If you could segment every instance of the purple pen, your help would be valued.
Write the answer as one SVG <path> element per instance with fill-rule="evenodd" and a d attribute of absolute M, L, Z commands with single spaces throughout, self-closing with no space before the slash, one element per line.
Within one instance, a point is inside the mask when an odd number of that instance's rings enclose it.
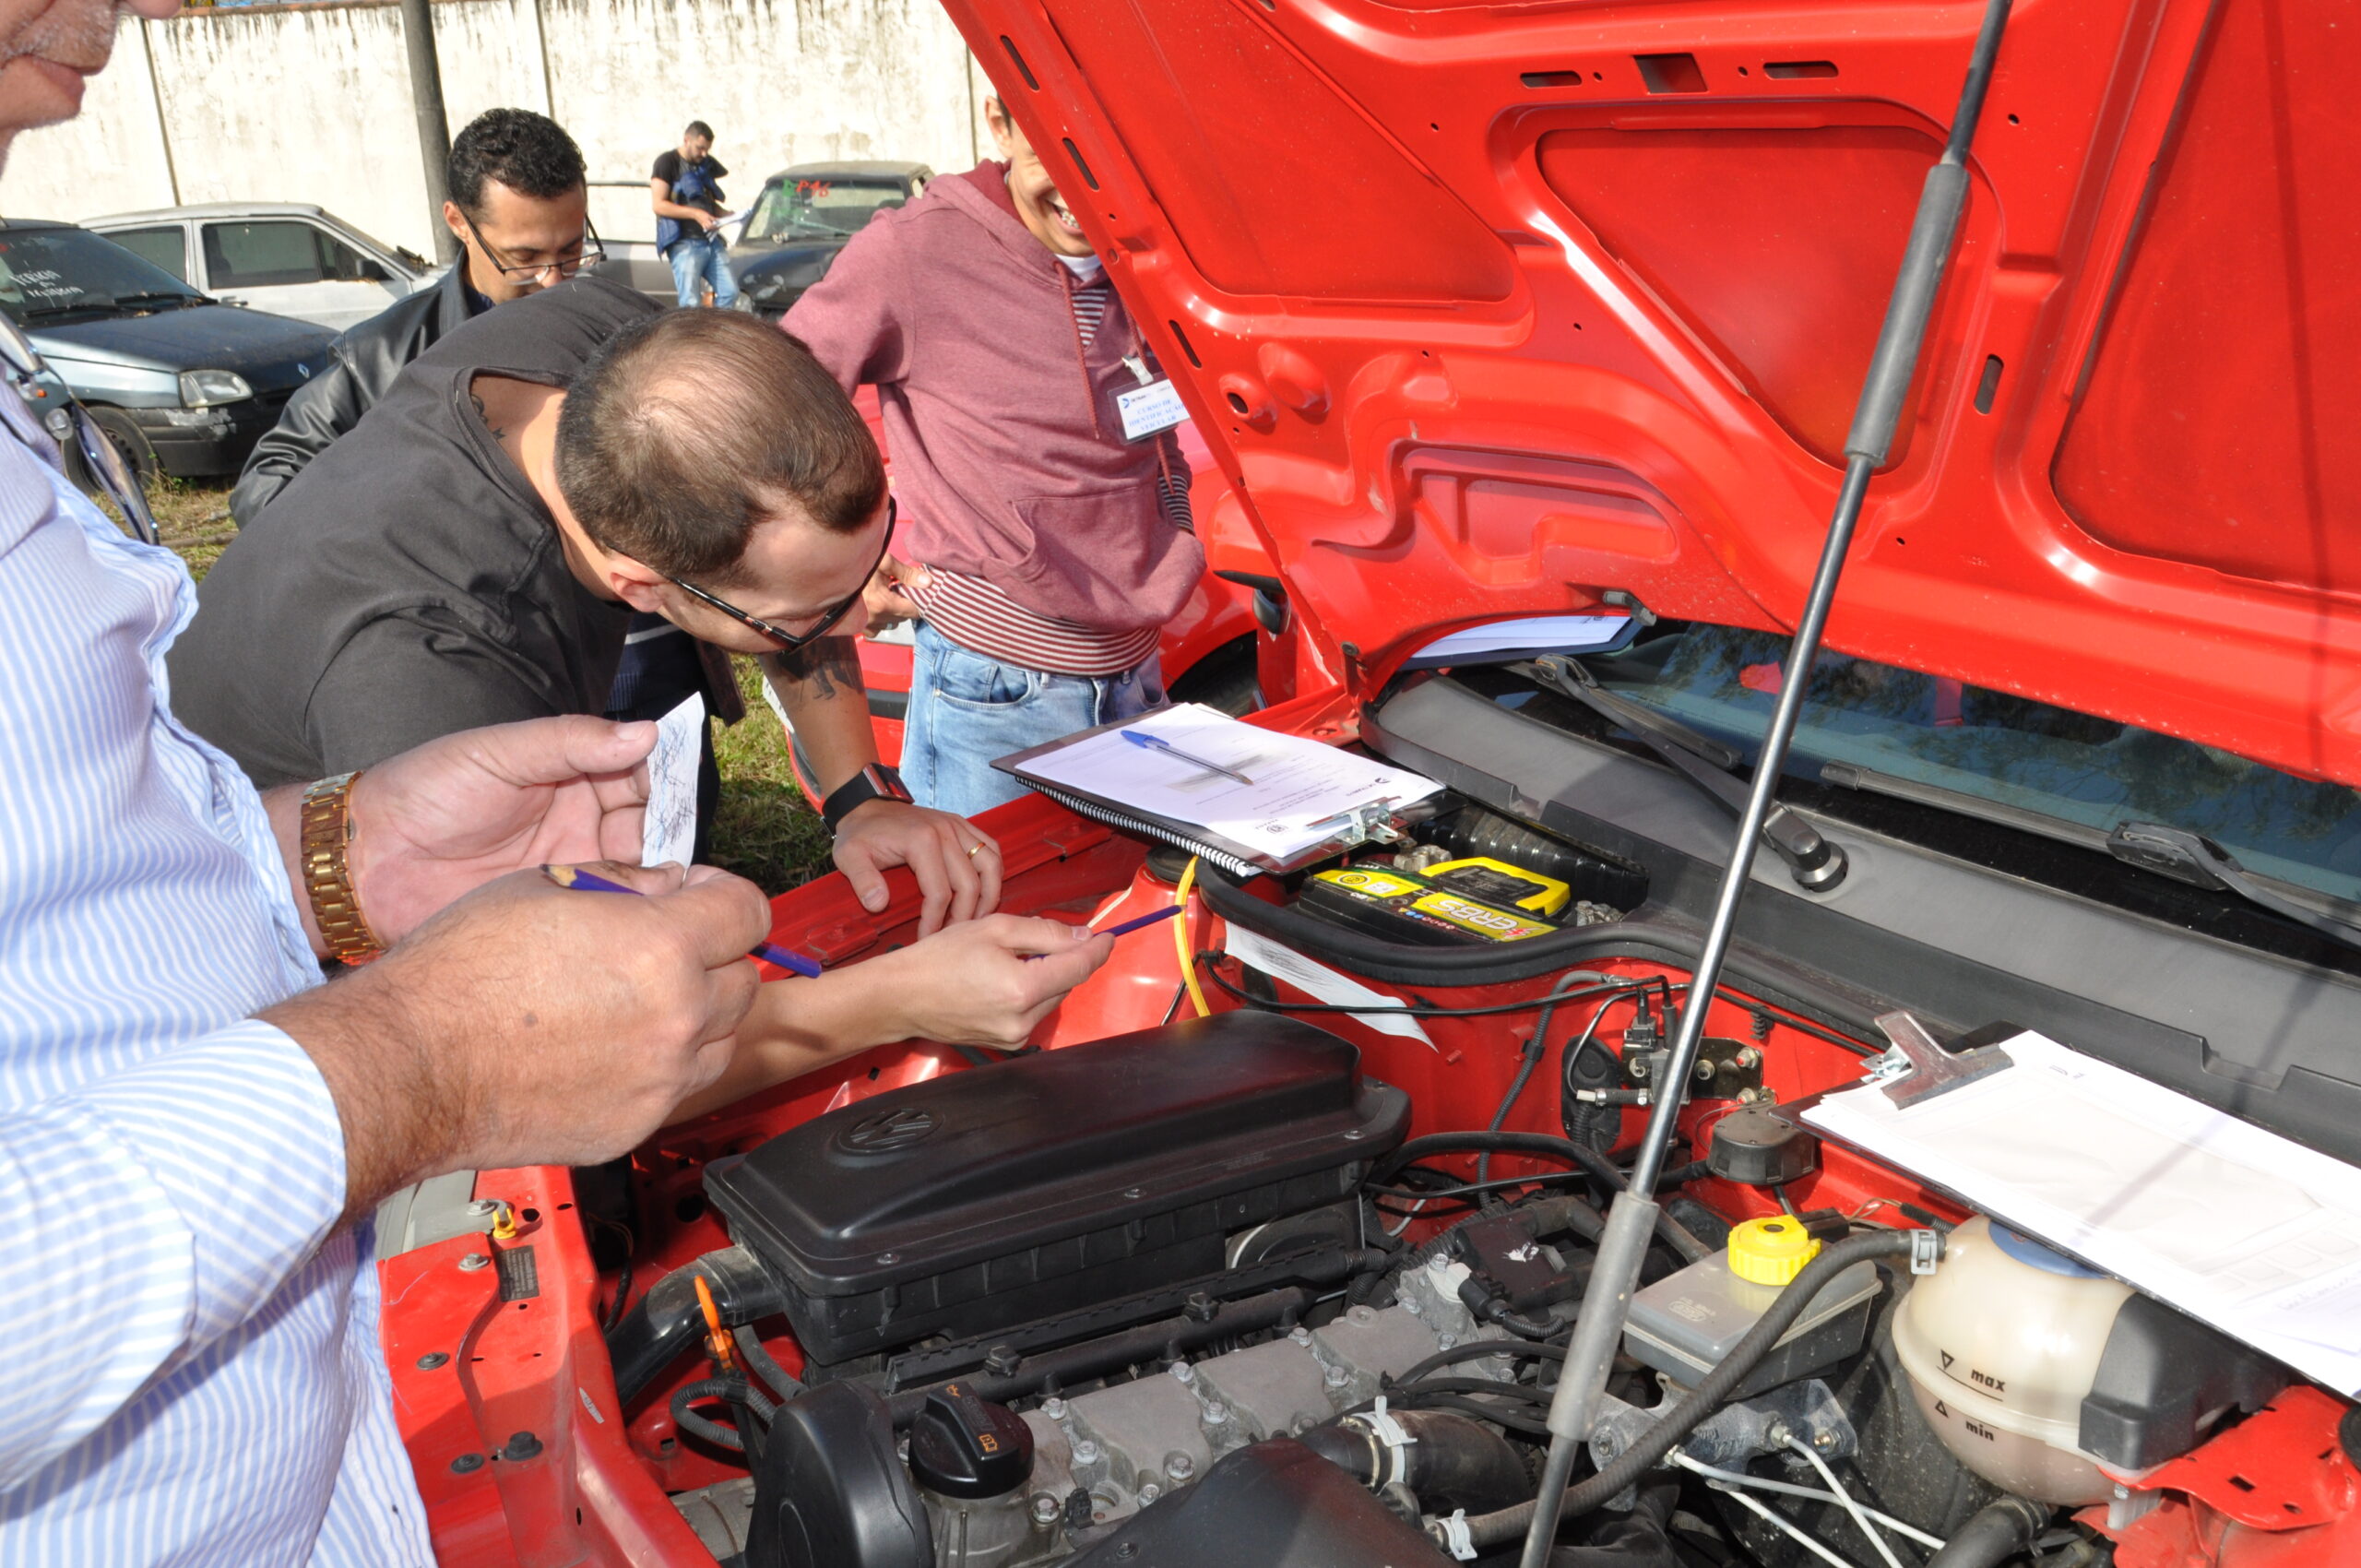
<path fill-rule="evenodd" d="M 637 895 L 638 890 L 575 867 L 544 865 L 541 870 L 557 885 L 573 889 Z M 750 956 L 802 977 L 818 978 L 823 971 L 820 962 L 765 941 L 751 950 Z"/>
<path fill-rule="evenodd" d="M 1180 914 L 1184 906 L 1173 904 L 1093 934 L 1106 934 L 1111 936 L 1121 936 Z M 1038 954 L 1024 955 L 1026 961 L 1034 961 L 1046 956 Z"/>

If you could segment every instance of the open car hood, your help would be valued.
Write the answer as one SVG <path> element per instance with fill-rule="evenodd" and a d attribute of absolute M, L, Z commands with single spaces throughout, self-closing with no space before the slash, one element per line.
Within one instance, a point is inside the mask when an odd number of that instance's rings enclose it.
<path fill-rule="evenodd" d="M 1370 4 L 1365 0 L 949 0 L 949 8 L 1100 249 L 1324 651 L 1363 684 L 1438 630 L 1483 619 L 1587 608 L 1619 589 L 1657 614 L 1785 630 L 1798 613 L 1841 475 L 1841 445 L 1928 168 L 1939 155 L 1983 7 L 1974 4 L 1813 6 Z M 2298 773 L 2361 783 L 2361 34 L 2342 0 L 2019 0 L 1974 149 L 1967 210 L 1889 467 L 1875 481 L 1830 624 L 1831 647 L 2212 743 Z"/>

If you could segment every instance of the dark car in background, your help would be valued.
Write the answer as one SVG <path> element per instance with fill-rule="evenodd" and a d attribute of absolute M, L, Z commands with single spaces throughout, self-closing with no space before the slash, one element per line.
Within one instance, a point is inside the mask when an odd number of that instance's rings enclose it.
<path fill-rule="evenodd" d="M 914 200 L 935 175 L 927 165 L 912 161 L 853 160 L 795 165 L 772 174 L 741 215 L 723 220 L 722 231 L 733 234 L 728 257 L 742 291 L 742 306 L 772 320 L 783 315 L 808 288 L 818 281 L 849 237 L 879 212 Z M 606 259 L 588 269 L 593 275 L 611 277 L 669 304 L 677 297 L 669 263 L 647 242 L 608 240 Z"/>
<path fill-rule="evenodd" d="M 94 232 L 63 222 L 22 220 L 0 223 L 0 309 L 25 330 L 69 393 L 86 406 L 139 474 L 197 477 L 234 474 L 296 388 L 324 365 L 334 333 L 308 323 L 218 303 L 152 263 Z"/>
<path fill-rule="evenodd" d="M 767 317 L 782 316 L 808 288 L 819 281 L 848 239 L 880 211 L 901 207 L 921 194 L 934 174 L 925 164 L 891 161 L 853 161 L 797 165 L 771 175 L 751 207 L 745 223 L 729 255 L 746 305 Z"/>

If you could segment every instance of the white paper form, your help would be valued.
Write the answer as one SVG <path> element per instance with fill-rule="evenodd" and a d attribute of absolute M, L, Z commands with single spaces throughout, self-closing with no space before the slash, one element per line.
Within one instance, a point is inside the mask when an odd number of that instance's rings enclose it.
<path fill-rule="evenodd" d="M 1189 704 L 1158 710 L 1121 727 L 1146 732 L 1193 756 L 1240 772 L 1253 781 L 1247 785 L 1166 752 L 1140 747 L 1114 729 L 1024 763 L 1025 777 L 1183 824 L 1196 825 L 1256 854 L 1284 861 L 1336 836 L 1342 825 L 1312 826 L 1358 807 L 1385 800 L 1397 808 L 1426 799 L 1442 788 L 1432 780 L 1334 746 L 1248 725 L 1202 705 Z"/>
<path fill-rule="evenodd" d="M 696 834 L 698 782 L 702 733 L 706 724 L 704 695 L 694 693 L 658 720 L 658 741 L 647 760 L 649 796 L 644 819 L 642 865 L 650 866 L 668 863 L 691 864 Z"/>
<path fill-rule="evenodd" d="M 2029 1031 L 2001 1043 L 2013 1066 L 1904 1110 L 1873 1086 L 1832 1095 L 1802 1114 L 1807 1123 L 1951 1192 L 2009 1225 L 2058 1246 L 2347 1395 L 2361 1391 L 2361 1170 Z"/>
<path fill-rule="evenodd" d="M 1489 654 L 1513 650 L 1546 648 L 1572 653 L 1609 647 L 1626 639 L 1633 628 L 1630 616 L 1619 614 L 1528 617 L 1486 624 L 1453 632 L 1419 648 L 1411 658 L 1411 665 L 1448 664 L 1457 660 L 1476 661 Z"/>

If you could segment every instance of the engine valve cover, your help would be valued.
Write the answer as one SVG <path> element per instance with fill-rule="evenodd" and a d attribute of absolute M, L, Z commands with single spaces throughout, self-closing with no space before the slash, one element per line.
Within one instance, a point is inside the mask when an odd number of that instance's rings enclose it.
<path fill-rule="evenodd" d="M 942 1331 L 969 1336 L 1222 1270 L 1226 1236 L 1349 1197 L 1370 1163 L 1399 1144 L 1410 1115 L 1406 1094 L 1360 1075 L 1357 1047 L 1294 1018 L 1235 1011 L 1086 1045 L 1014 1059 L 879 1095 L 801 1124 L 741 1158 L 710 1164 L 705 1184 L 735 1240 L 754 1253 L 783 1285 L 788 1317 L 810 1359 L 826 1364 L 896 1348 Z"/>

